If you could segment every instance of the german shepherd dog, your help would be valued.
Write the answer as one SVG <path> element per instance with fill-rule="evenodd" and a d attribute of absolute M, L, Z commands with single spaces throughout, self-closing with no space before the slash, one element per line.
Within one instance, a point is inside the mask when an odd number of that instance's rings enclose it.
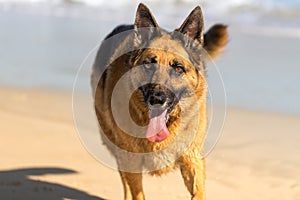
<path fill-rule="evenodd" d="M 222 51 L 228 40 L 226 25 L 216 24 L 204 34 L 204 22 L 201 9 L 198 5 L 190 14 L 179 28 L 171 32 L 160 28 L 150 11 L 144 4 L 139 4 L 136 14 L 134 25 L 120 25 L 111 32 L 102 43 L 98 52 L 93 66 L 92 81 L 92 86 L 94 94 L 94 106 L 103 142 L 116 159 L 124 190 L 125 200 L 140 200 L 145 199 L 142 183 L 142 174 L 146 172 L 152 175 L 161 175 L 179 167 L 187 188 L 193 200 L 205 200 L 204 188 L 205 178 L 205 159 L 199 156 L 202 148 L 207 127 L 206 104 L 207 89 L 205 71 L 205 62 L 218 56 Z M 120 127 L 131 123 L 137 126 Z"/>

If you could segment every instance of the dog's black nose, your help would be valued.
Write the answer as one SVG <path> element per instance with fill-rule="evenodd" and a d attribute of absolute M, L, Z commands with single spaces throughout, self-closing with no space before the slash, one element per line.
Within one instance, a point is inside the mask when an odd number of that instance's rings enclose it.
<path fill-rule="evenodd" d="M 155 92 L 151 95 L 149 97 L 148 101 L 151 106 L 152 104 L 152 106 L 157 104 L 158 105 L 162 105 L 166 102 L 167 98 L 166 94 L 163 92 L 162 92 L 158 91 L 160 92 Z"/>

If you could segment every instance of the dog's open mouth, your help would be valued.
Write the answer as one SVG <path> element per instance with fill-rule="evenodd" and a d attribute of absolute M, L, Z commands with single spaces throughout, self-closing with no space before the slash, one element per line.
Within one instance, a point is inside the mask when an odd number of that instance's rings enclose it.
<path fill-rule="evenodd" d="M 154 106 L 150 108 L 150 119 L 146 134 L 146 138 L 151 142 L 161 142 L 166 139 L 169 135 L 170 134 L 166 124 L 167 123 L 167 119 L 168 109 L 166 108 L 158 107 L 154 107 Z"/>
<path fill-rule="evenodd" d="M 171 119 L 170 115 L 176 105 L 177 105 L 178 101 L 176 98 L 173 102 L 167 102 L 163 105 L 159 105 L 149 106 L 149 123 L 147 128 L 146 137 L 150 142 L 161 142 L 167 138 L 170 134 L 169 130 L 168 129 L 167 124 L 169 124 L 169 120 Z"/>
<path fill-rule="evenodd" d="M 175 93 L 170 90 L 163 85 L 155 84 L 146 84 L 139 88 L 144 98 L 144 102 L 148 106 L 149 112 L 149 122 L 146 133 L 146 138 L 151 142 L 161 142 L 165 140 L 170 134 L 167 125 L 169 118 L 169 116 L 179 101 Z"/>

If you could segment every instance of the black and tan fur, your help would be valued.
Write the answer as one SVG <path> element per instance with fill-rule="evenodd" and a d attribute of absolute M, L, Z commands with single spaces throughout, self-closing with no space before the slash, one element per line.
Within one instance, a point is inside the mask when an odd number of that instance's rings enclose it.
<path fill-rule="evenodd" d="M 176 168 L 180 169 L 186 186 L 193 200 L 204 200 L 205 164 L 204 158 L 198 159 L 202 147 L 207 126 L 206 113 L 206 96 L 207 92 L 205 70 L 205 62 L 209 61 L 209 57 L 214 58 L 218 56 L 227 42 L 227 35 L 226 26 L 219 24 L 212 27 L 204 35 L 204 22 L 201 10 L 199 6 L 194 9 L 180 27 L 173 32 L 168 32 L 158 27 L 157 23 L 148 8 L 144 4 L 139 4 L 134 25 L 122 25 L 116 28 L 105 39 L 115 38 L 112 42 L 103 42 L 99 50 L 93 67 L 92 82 L 94 93 L 96 114 L 102 131 L 102 137 L 108 148 L 115 157 L 120 167 L 120 174 L 124 188 L 126 200 L 140 200 L 145 199 L 142 184 L 142 172 L 148 165 L 159 166 L 164 160 L 133 160 L 119 153 L 110 143 L 128 152 L 139 153 L 155 152 L 165 148 L 173 142 L 174 138 L 185 140 L 191 132 L 196 132 L 190 145 L 176 160 L 161 168 L 148 172 L 152 175 L 160 175 Z M 124 132 L 115 122 L 111 107 L 112 92 L 115 86 L 125 73 L 139 66 L 146 66 L 137 68 L 135 73 L 130 75 L 129 83 L 123 86 L 125 91 L 132 86 L 133 82 L 137 83 L 150 78 L 152 82 L 158 81 L 166 83 L 176 92 L 180 93 L 176 99 L 172 97 L 172 105 L 169 110 L 167 125 L 170 135 L 167 139 L 161 142 L 150 142 L 145 138 L 135 137 Z M 147 105 L 146 91 L 162 91 L 169 95 L 167 89 L 159 85 L 144 85 L 139 89 L 135 90 L 130 99 L 129 105 L 130 115 L 134 122 L 145 127 L 149 122 L 149 109 Z M 122 171 L 121 167 L 132 164 L 138 171 L 132 172 Z M 132 51 L 119 55 L 122 50 L 131 46 L 136 48 Z M 148 32 L 143 32 L 138 30 L 145 27 L 150 28 Z M 151 77 L 146 73 L 151 66 Z M 126 34 L 126 31 L 134 31 L 134 34 Z M 119 38 L 118 33 L 124 33 Z M 178 102 L 183 102 L 181 108 Z M 185 112 L 182 111 L 184 106 Z M 193 119 L 201 119 L 196 121 Z"/>

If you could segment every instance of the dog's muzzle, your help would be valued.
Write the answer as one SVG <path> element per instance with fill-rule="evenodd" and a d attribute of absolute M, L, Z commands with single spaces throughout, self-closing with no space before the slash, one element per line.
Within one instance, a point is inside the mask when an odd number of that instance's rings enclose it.
<path fill-rule="evenodd" d="M 143 91 L 144 99 L 145 103 L 151 107 L 156 106 L 154 107 L 159 107 L 159 106 L 163 108 L 167 108 L 174 104 L 176 98 L 175 94 L 166 87 L 159 84 L 148 84 L 141 87 L 142 93 Z"/>

